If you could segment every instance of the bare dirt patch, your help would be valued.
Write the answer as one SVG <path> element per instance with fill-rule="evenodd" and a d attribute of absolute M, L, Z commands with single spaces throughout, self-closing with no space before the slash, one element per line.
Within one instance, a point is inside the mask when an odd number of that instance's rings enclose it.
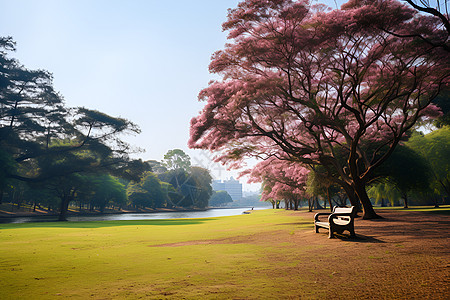
<path fill-rule="evenodd" d="M 431 213 L 384 210 L 378 213 L 385 219 L 375 220 L 367 220 L 357 219 L 355 225 L 357 238 L 353 239 L 345 235 L 337 239 L 328 239 L 326 230 L 318 234 L 311 231 L 299 233 L 289 238 L 290 242 L 304 249 L 292 255 L 290 260 L 298 260 L 298 264 L 286 271 L 296 274 L 307 274 L 315 279 L 305 283 L 312 295 L 316 291 L 324 291 L 326 297 L 336 297 L 340 299 L 356 298 L 361 299 L 450 299 L 450 216 Z M 308 213 L 297 213 L 302 216 Z M 309 214 L 312 220 L 313 214 Z M 309 244 L 309 248 L 304 247 Z"/>
<path fill-rule="evenodd" d="M 299 222 L 279 224 L 274 231 L 222 239 L 199 240 L 157 245 L 151 247 L 177 247 L 197 245 L 228 244 L 252 244 L 267 247 L 266 254 L 260 258 L 258 264 L 268 277 L 277 279 L 278 285 L 291 289 L 285 293 L 288 298 L 327 299 L 333 298 L 338 299 L 450 299 L 450 229 L 450 216 L 430 213 L 387 210 L 378 212 L 385 219 L 375 220 L 364 220 L 357 218 L 355 226 L 357 238 L 353 239 L 346 234 L 330 240 L 326 230 L 318 234 L 314 233 L 312 226 L 314 213 L 300 212 L 288 212 L 299 217 Z M 304 228 L 305 220 L 310 220 L 311 224 L 310 230 Z"/>

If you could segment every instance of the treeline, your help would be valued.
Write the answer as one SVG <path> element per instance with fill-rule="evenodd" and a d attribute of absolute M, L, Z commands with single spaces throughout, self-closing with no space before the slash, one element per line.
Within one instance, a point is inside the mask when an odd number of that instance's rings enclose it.
<path fill-rule="evenodd" d="M 149 208 L 155 209 L 162 208 L 203 208 L 207 207 L 212 194 L 211 177 L 208 170 L 198 167 L 176 167 L 169 170 L 161 163 L 154 161 L 143 162 L 147 167 L 147 171 L 143 172 L 142 177 L 136 181 L 119 178 L 107 173 L 100 174 L 76 173 L 63 177 L 59 177 L 35 183 L 12 180 L 3 190 L 3 202 L 12 204 L 16 209 L 26 206 L 33 210 L 42 209 L 53 212 L 60 212 L 60 204 L 65 195 L 70 195 L 69 205 L 81 211 L 98 211 L 102 213 L 107 209 L 121 210 L 126 209 L 135 210 Z"/>
<path fill-rule="evenodd" d="M 130 158 L 130 154 L 139 152 L 120 138 L 126 134 L 138 134 L 140 130 L 137 125 L 123 118 L 110 116 L 102 112 L 82 107 L 67 107 L 61 95 L 53 89 L 52 74 L 43 70 L 30 70 L 8 55 L 15 50 L 15 43 L 11 37 L 0 37 L 0 203 L 12 202 L 17 207 L 31 205 L 33 209 L 40 208 L 59 212 L 59 220 L 65 220 L 69 206 L 75 205 L 80 209 L 96 210 L 103 211 L 107 208 L 122 208 L 128 206 L 136 208 L 147 207 L 206 207 L 211 193 L 211 178 L 207 170 L 191 167 L 187 156 L 180 150 L 169 151 L 164 163 L 146 162 Z"/>

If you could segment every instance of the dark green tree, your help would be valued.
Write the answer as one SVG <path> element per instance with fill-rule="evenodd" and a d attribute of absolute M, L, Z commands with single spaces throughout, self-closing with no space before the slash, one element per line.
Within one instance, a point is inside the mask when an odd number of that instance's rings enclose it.
<path fill-rule="evenodd" d="M 165 191 L 166 187 L 163 188 L 162 183 L 154 173 L 150 172 L 146 172 L 144 176 L 138 183 L 134 183 L 130 184 L 127 190 L 128 196 L 133 205 L 139 207 L 145 207 L 158 208 L 165 207 L 167 203 L 168 199 L 168 195 Z"/>
<path fill-rule="evenodd" d="M 212 189 L 211 185 L 212 179 L 208 170 L 198 167 L 191 167 L 188 172 L 181 168 L 170 170 L 164 173 L 158 175 L 159 179 L 172 185 L 176 192 L 170 194 L 170 205 L 172 206 L 204 208 L 208 206 L 208 202 L 212 193 Z"/>
<path fill-rule="evenodd" d="M 9 174 L 13 173 L 16 168 L 16 164 L 10 153 L 9 153 L 4 149 L 0 148 L 0 205 L 2 202 L 3 196 L 8 184 L 8 181 L 10 181 L 10 177 L 9 179 L 8 177 Z"/>
<path fill-rule="evenodd" d="M 380 182 L 385 185 L 384 189 L 387 194 L 393 195 L 392 189 L 388 186 L 393 186 L 399 193 L 404 202 L 404 207 L 408 208 L 408 195 L 414 191 L 423 191 L 427 189 L 430 183 L 431 171 L 430 167 L 420 154 L 416 152 L 412 149 L 403 145 L 399 145 L 392 154 L 390 158 L 379 168 L 378 173 L 379 177 L 373 182 Z"/>
<path fill-rule="evenodd" d="M 164 173 L 158 175 L 158 178 L 162 181 L 168 183 L 172 185 L 175 191 L 171 193 L 170 200 L 171 201 L 170 206 L 177 207 L 188 207 L 193 205 L 192 197 L 191 199 L 190 195 L 190 191 L 189 186 L 196 186 L 189 177 L 188 173 L 183 169 L 179 168 L 179 169 L 170 170 Z"/>
<path fill-rule="evenodd" d="M 222 206 L 225 204 L 233 202 L 233 201 L 230 195 L 225 191 L 214 191 L 209 202 L 209 205 L 212 206 Z"/>
<path fill-rule="evenodd" d="M 52 76 L 49 72 L 41 70 L 28 70 L 16 60 L 8 57 L 8 53 L 15 50 L 15 44 L 12 38 L 0 38 L 0 164 L 0 189 L 11 179 L 32 183 L 64 180 L 67 193 L 60 193 L 62 199 L 60 220 L 64 218 L 68 205 L 67 201 L 74 198 L 75 191 L 67 187 L 70 178 L 75 179 L 73 186 L 77 185 L 77 174 L 100 173 L 110 173 L 127 177 L 131 179 L 138 179 L 139 174 L 148 167 L 141 161 L 131 161 L 128 154 L 134 150 L 120 138 L 125 134 L 139 133 L 139 128 L 127 119 L 111 117 L 101 112 L 84 108 L 66 108 L 60 95 L 52 87 Z"/>
<path fill-rule="evenodd" d="M 63 105 L 62 97 L 52 89 L 52 74 L 41 70 L 33 71 L 27 69 L 16 60 L 8 57 L 8 52 L 15 51 L 15 44 L 11 37 L 5 38 L 0 38 L 0 147 L 4 155 L 11 158 L 18 164 L 22 164 L 48 150 L 52 138 L 56 136 L 63 136 L 73 129 L 68 124 L 64 116 L 67 112 Z M 2 168 L 4 179 L 13 178 L 22 179 L 20 175 L 15 172 L 20 166 L 16 168 Z"/>
<path fill-rule="evenodd" d="M 29 186 L 30 187 L 25 197 L 28 201 L 33 207 L 33 211 L 36 211 L 36 209 L 45 209 L 45 208 L 49 211 L 54 211 L 57 209 L 59 201 L 60 200 L 55 192 L 50 189 L 45 185 L 41 183 L 30 183 Z"/>
<path fill-rule="evenodd" d="M 408 140 L 407 145 L 420 154 L 428 163 L 431 167 L 432 180 L 431 184 L 436 193 L 450 197 L 450 126 L 443 126 L 443 127 L 428 134 L 424 135 L 417 132 Z"/>
<path fill-rule="evenodd" d="M 195 185 L 191 187 L 190 193 L 192 194 L 194 206 L 196 207 L 203 208 L 208 207 L 209 200 L 213 192 L 211 184 L 212 184 L 212 178 L 208 170 L 200 167 L 191 167 L 190 172 L 190 178 L 194 179 Z"/>
<path fill-rule="evenodd" d="M 166 172 L 167 170 L 167 168 L 163 165 L 164 164 L 155 160 L 150 160 L 145 162 L 150 166 L 152 172 L 156 174 L 160 174 Z"/>
<path fill-rule="evenodd" d="M 120 207 L 126 205 L 127 198 L 125 186 L 116 178 L 108 174 L 97 176 L 91 176 L 91 181 L 93 181 L 94 187 L 92 198 L 92 205 L 99 208 L 103 214 L 105 208 L 111 204 Z"/>
<path fill-rule="evenodd" d="M 168 208 L 172 208 L 174 207 L 174 203 L 177 203 L 182 197 L 183 196 L 179 194 L 172 184 L 162 181 L 161 182 L 161 188 L 165 196 L 166 202 L 166 207 Z"/>
<path fill-rule="evenodd" d="M 63 176 L 53 177 L 45 182 L 47 186 L 59 199 L 59 212 L 58 221 L 67 221 L 67 215 L 70 202 L 75 201 L 75 197 L 78 191 L 86 187 L 89 182 L 86 176 L 84 176 L 79 173 L 73 173 Z"/>
<path fill-rule="evenodd" d="M 155 174 L 150 172 L 142 179 L 141 184 L 142 189 L 146 190 L 150 199 L 152 208 L 160 208 L 165 206 L 167 202 L 166 194 L 163 191 L 161 184 L 161 182 Z"/>

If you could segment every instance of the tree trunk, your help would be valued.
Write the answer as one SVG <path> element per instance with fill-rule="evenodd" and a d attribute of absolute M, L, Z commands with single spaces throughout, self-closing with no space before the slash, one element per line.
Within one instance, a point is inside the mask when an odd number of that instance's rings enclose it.
<path fill-rule="evenodd" d="M 365 186 L 364 184 L 356 184 L 355 182 L 354 189 L 355 187 L 355 192 L 359 199 L 362 205 L 363 209 L 363 219 L 379 219 L 383 218 L 378 215 L 377 215 L 369 198 L 366 191 Z"/>
<path fill-rule="evenodd" d="M 361 204 L 359 200 L 358 201 L 358 197 L 355 192 L 355 189 L 351 188 L 353 187 L 347 184 L 343 184 L 342 186 L 347 195 L 350 202 L 351 206 L 355 206 L 358 210 L 356 211 L 360 212 L 361 210 Z"/>
<path fill-rule="evenodd" d="M 294 206 L 294 210 L 296 210 L 297 211 L 299 207 L 299 204 L 300 200 L 299 199 L 295 199 L 293 200 Z"/>
<path fill-rule="evenodd" d="M 324 208 L 320 205 L 319 200 L 319 199 L 316 195 L 314 198 L 314 208 L 317 209 L 322 209 Z"/>
<path fill-rule="evenodd" d="M 405 194 L 403 195 L 404 203 L 404 208 L 408 208 L 408 202 L 407 195 Z"/>
<path fill-rule="evenodd" d="M 309 197 L 308 200 L 308 211 L 311 212 L 312 212 L 313 208 L 313 206 L 314 202 L 312 197 Z"/>
<path fill-rule="evenodd" d="M 330 210 L 332 213 L 333 209 L 331 201 L 331 197 L 329 192 L 329 188 L 327 186 L 326 190 L 328 202 L 330 207 Z"/>
<path fill-rule="evenodd" d="M 437 196 L 433 196 L 434 202 L 435 203 L 434 208 L 439 208 L 438 197 Z M 445 200 L 443 202 L 445 205 Z"/>
<path fill-rule="evenodd" d="M 67 213 L 70 200 L 70 199 L 69 195 L 64 195 L 61 199 L 60 211 L 58 221 L 67 221 Z"/>
<path fill-rule="evenodd" d="M 438 180 L 439 183 L 443 188 L 446 192 L 449 197 L 450 195 L 450 191 L 449 187 L 450 185 L 448 180 L 445 181 L 447 181 L 446 184 L 441 180 Z"/>

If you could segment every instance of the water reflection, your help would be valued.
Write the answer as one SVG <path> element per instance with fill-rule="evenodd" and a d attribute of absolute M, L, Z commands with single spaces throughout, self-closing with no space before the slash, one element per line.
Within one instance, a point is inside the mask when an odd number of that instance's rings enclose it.
<path fill-rule="evenodd" d="M 113 214 L 100 215 L 80 216 L 68 216 L 68 221 L 80 222 L 91 221 L 104 221 L 127 220 L 141 220 L 160 219 L 205 218 L 239 215 L 248 210 L 253 209 L 250 207 L 245 208 L 215 209 L 211 209 L 203 211 L 181 212 L 168 212 L 146 213 L 135 213 Z M 58 220 L 56 216 L 34 216 L 32 217 L 2 218 L 0 218 L 0 223 L 17 223 L 40 222 L 49 222 Z"/>

